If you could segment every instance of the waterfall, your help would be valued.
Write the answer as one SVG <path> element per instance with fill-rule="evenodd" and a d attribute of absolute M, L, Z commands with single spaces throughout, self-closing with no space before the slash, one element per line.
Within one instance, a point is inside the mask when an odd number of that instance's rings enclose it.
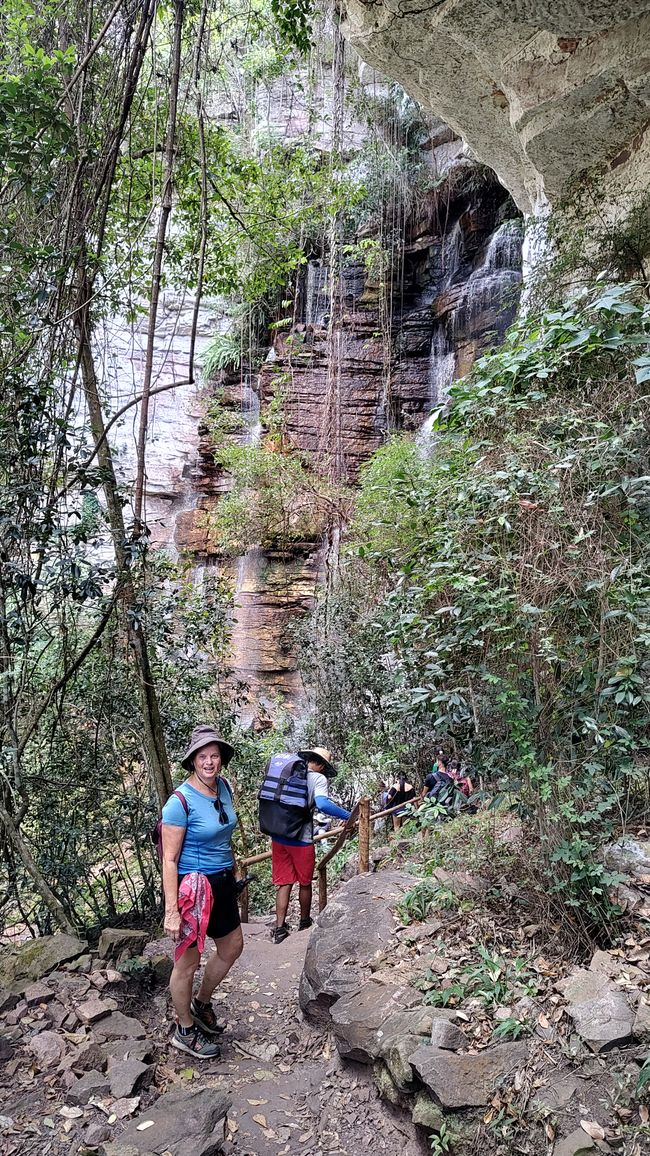
<path fill-rule="evenodd" d="M 329 312 L 330 298 L 328 280 L 328 267 L 320 261 L 310 260 L 307 266 L 307 275 L 305 317 L 306 324 L 318 328 L 324 328 L 327 323 L 327 316 Z"/>
<path fill-rule="evenodd" d="M 511 270 L 520 272 L 522 262 L 523 222 L 519 219 L 505 220 L 493 234 L 489 241 L 483 267 L 489 271 L 504 270 Z"/>
<path fill-rule="evenodd" d="M 512 322 L 516 313 L 521 284 L 523 228 L 521 220 L 505 220 L 490 237 L 482 262 L 472 272 L 466 283 L 462 299 L 454 319 L 455 326 L 466 330 L 470 336 L 480 332 L 487 333 L 491 331 L 503 333 Z"/>
<path fill-rule="evenodd" d="M 454 379 L 456 358 L 453 348 L 449 345 L 443 325 L 439 325 L 433 330 L 428 366 L 429 400 L 431 411 L 418 431 L 416 441 L 422 456 L 431 456 L 436 437 L 433 425 L 438 408 L 447 400 L 449 389 Z"/>

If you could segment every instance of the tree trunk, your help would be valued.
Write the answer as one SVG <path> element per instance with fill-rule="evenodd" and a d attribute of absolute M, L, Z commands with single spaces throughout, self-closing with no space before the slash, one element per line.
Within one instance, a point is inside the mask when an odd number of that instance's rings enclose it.
<path fill-rule="evenodd" d="M 129 573 L 130 565 L 124 521 L 110 446 L 104 435 L 105 430 L 94 360 L 90 343 L 90 330 L 87 280 L 83 277 L 79 295 L 79 304 L 75 316 L 83 388 L 89 412 L 91 429 L 103 480 L 103 487 L 118 571 L 118 579 L 122 584 L 121 601 L 129 645 L 134 656 L 138 675 L 138 688 L 144 728 L 143 742 L 157 796 L 161 806 L 171 794 L 173 787 L 157 695 L 152 674 L 143 622 L 139 620 L 139 609 L 135 589 Z"/>
<path fill-rule="evenodd" d="M 67 915 L 63 907 L 46 882 L 14 822 L 4 806 L 0 803 L 0 821 L 4 827 L 7 837 L 11 842 L 17 855 L 33 882 L 35 890 L 43 901 L 55 924 L 68 934 L 75 935 L 77 931 Z"/>

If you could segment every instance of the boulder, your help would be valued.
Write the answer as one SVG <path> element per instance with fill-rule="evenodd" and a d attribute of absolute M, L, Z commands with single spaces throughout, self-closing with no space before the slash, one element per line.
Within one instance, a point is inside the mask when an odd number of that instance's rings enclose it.
<path fill-rule="evenodd" d="M 640 877 L 650 875 L 650 841 L 633 839 L 628 837 L 624 837 L 605 847 L 603 851 L 603 858 L 606 865 L 611 869 L 628 876 Z"/>
<path fill-rule="evenodd" d="M 55 1032 L 45 1030 L 32 1037 L 27 1043 L 27 1048 L 34 1057 L 40 1067 L 47 1067 L 59 1063 L 66 1049 L 65 1041 L 62 1036 Z"/>
<path fill-rule="evenodd" d="M 90 1149 L 96 1149 L 102 1143 L 110 1138 L 112 1129 L 105 1120 L 95 1120 L 89 1124 L 83 1134 L 83 1142 L 86 1147 Z"/>
<path fill-rule="evenodd" d="M 33 1006 L 51 1001 L 54 997 L 54 992 L 48 984 L 40 981 L 30 985 L 26 989 L 23 997 L 28 1006 Z"/>
<path fill-rule="evenodd" d="M 381 1028 L 394 1012 L 421 1004 L 421 994 L 406 985 L 387 985 L 373 978 L 351 995 L 340 998 L 332 1008 L 330 1014 L 338 1052 L 344 1058 L 368 1064 L 373 1062 L 380 1054 L 382 1045 Z"/>
<path fill-rule="evenodd" d="M 59 933 L 31 940 L 14 949 L 4 949 L 0 955 L 0 987 L 20 995 L 34 982 L 53 971 L 63 963 L 77 957 L 87 949 L 87 943 L 74 936 L 63 933 Z"/>
<path fill-rule="evenodd" d="M 84 1106 L 88 1103 L 91 1096 L 103 1096 L 109 1093 L 110 1087 L 107 1075 L 99 1071 L 92 1070 L 86 1072 L 73 1083 L 69 1087 L 66 1098 L 73 1104 Z"/>
<path fill-rule="evenodd" d="M 86 953 L 66 965 L 68 971 L 80 973 L 86 973 L 91 971 L 93 961 L 91 955 Z"/>
<path fill-rule="evenodd" d="M 142 1062 L 149 1062 L 155 1056 L 155 1048 L 151 1041 L 145 1039 L 127 1038 L 118 1038 L 103 1043 L 102 1052 L 110 1070 L 113 1065 L 127 1059 L 136 1059 Z"/>
<path fill-rule="evenodd" d="M 76 1009 L 79 1019 L 86 1024 L 92 1024 L 104 1018 L 112 1012 L 117 1011 L 118 1005 L 116 1001 L 110 998 L 102 999 L 98 996 L 93 996 L 88 1000 L 80 1004 Z"/>
<path fill-rule="evenodd" d="M 163 984 L 168 984 L 173 968 L 173 960 L 170 955 L 163 953 L 157 953 L 149 958 L 149 962 L 156 982 Z"/>
<path fill-rule="evenodd" d="M 432 877 L 440 886 L 447 889 L 460 899 L 467 898 L 474 898 L 484 895 L 488 890 L 490 885 L 488 881 L 467 871 L 456 871 L 450 872 L 443 868 L 436 868 L 433 872 Z"/>
<path fill-rule="evenodd" d="M 622 991 L 614 986 L 606 976 L 584 969 L 576 969 L 571 975 L 556 985 L 567 1001 L 567 1011 L 574 1023 L 577 1032 L 594 1052 L 604 1051 L 627 1042 L 631 1037 L 634 1020 L 634 1013 Z"/>
<path fill-rule="evenodd" d="M 454 1018 L 455 1014 L 452 1010 L 420 1007 L 401 1012 L 397 1011 L 384 1023 L 378 1033 L 381 1043 L 381 1057 L 384 1061 L 395 1084 L 402 1090 L 408 1090 L 413 1081 L 413 1070 L 410 1063 L 410 1056 L 430 1039 L 433 1025 L 438 1019 L 448 1022 Z"/>
<path fill-rule="evenodd" d="M 129 1058 L 109 1065 L 109 1082 L 111 1095 L 117 1098 L 124 1098 L 132 1096 L 136 1090 L 146 1086 L 150 1083 L 154 1073 L 154 1067 L 134 1058 Z"/>
<path fill-rule="evenodd" d="M 554 1156 L 582 1156 L 583 1153 L 589 1153 L 595 1150 L 597 1146 L 595 1142 L 582 1128 L 578 1128 L 568 1136 L 558 1141 L 554 1149 Z"/>
<path fill-rule="evenodd" d="M 422 1081 L 444 1108 L 454 1109 L 484 1106 L 492 1097 L 496 1087 L 517 1069 L 525 1065 L 528 1055 L 528 1046 L 520 1041 L 498 1045 L 475 1054 L 458 1055 L 452 1052 L 428 1046 L 419 1047 L 410 1057 L 410 1063 Z"/>
<path fill-rule="evenodd" d="M 5 988 L 0 988 L 0 1015 L 1 1015 L 14 1009 L 17 1005 L 19 1001 L 19 995 Z"/>
<path fill-rule="evenodd" d="M 470 1042 L 468 1038 L 457 1026 L 442 1018 L 437 1018 L 433 1023 L 430 1042 L 433 1047 L 454 1051 L 467 1048 Z"/>
<path fill-rule="evenodd" d="M 623 962 L 612 955 L 610 952 L 602 950 L 596 950 L 589 965 L 589 970 L 608 977 L 613 978 L 621 972 L 623 966 Z"/>
<path fill-rule="evenodd" d="M 388 1069 L 380 1060 L 374 1063 L 373 1074 L 375 1085 L 381 1099 L 385 1100 L 394 1105 L 398 1105 L 400 1098 L 400 1092 L 393 1080 Z"/>
<path fill-rule="evenodd" d="M 344 885 L 327 905 L 310 937 L 301 978 L 299 996 L 301 1009 L 308 1018 L 325 1024 L 329 1023 L 331 1006 L 340 998 L 348 995 L 361 987 L 365 978 L 364 969 L 384 951 L 393 940 L 398 923 L 392 909 L 406 891 L 412 889 L 418 881 L 416 877 L 402 872 L 386 870 L 376 874 L 357 876 Z"/>
<path fill-rule="evenodd" d="M 72 1053 L 65 1057 L 60 1069 L 69 1069 L 76 1073 L 82 1073 L 92 1070 L 102 1070 L 106 1065 L 106 1059 L 102 1049 L 96 1041 L 90 1040 L 77 1047 Z"/>
<path fill-rule="evenodd" d="M 104 1144 L 100 1149 L 101 1156 L 141 1156 L 146 1153 L 167 1153 L 171 1156 L 216 1156 L 222 1150 L 225 1120 L 231 1100 L 218 1088 L 199 1087 L 171 1091 L 160 1097 L 153 1106 L 130 1122 L 118 1140 Z M 149 1120 L 153 1124 L 142 1131 L 138 1127 Z"/>
<path fill-rule="evenodd" d="M 644 1038 L 650 1035 L 650 1004 L 643 1001 L 638 1004 L 632 1029 L 632 1033 L 635 1039 Z"/>
<path fill-rule="evenodd" d="M 564 1110 L 580 1086 L 579 1080 L 566 1073 L 553 1080 L 545 1087 L 539 1089 L 531 1102 L 535 1108 L 555 1113 Z"/>
<path fill-rule="evenodd" d="M 118 1011 L 110 1014 L 96 1023 L 93 1028 L 94 1036 L 101 1042 L 120 1039 L 142 1039 L 146 1035 L 144 1026 L 134 1018 L 126 1016 Z"/>
<path fill-rule="evenodd" d="M 420 1091 L 415 1097 L 412 1109 L 412 1122 L 426 1128 L 429 1132 L 439 1131 L 446 1122 L 446 1117 L 440 1106 L 435 1103 L 426 1092 Z"/>
<path fill-rule="evenodd" d="M 102 931 L 98 947 L 98 954 L 101 959 L 108 959 L 120 961 L 141 954 L 149 939 L 147 932 L 143 931 L 124 929 L 107 928 Z"/>

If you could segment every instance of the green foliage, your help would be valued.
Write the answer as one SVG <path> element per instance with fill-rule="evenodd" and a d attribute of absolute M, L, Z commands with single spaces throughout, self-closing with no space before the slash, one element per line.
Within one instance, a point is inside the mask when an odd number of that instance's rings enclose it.
<path fill-rule="evenodd" d="M 456 1006 L 469 998 L 478 998 L 486 1008 L 495 1007 L 508 1002 L 513 996 L 519 998 L 526 995 L 535 995 L 537 991 L 536 977 L 522 957 L 512 958 L 490 950 L 482 944 L 475 949 L 476 962 L 450 969 L 448 975 L 452 982 L 444 988 L 438 988 L 439 979 L 428 970 L 419 985 L 426 992 L 424 1002 L 436 1006 Z"/>
<path fill-rule="evenodd" d="M 239 370 L 242 358 L 241 334 L 237 332 L 229 332 L 224 334 L 220 334 L 215 337 L 205 351 L 203 358 L 202 370 L 204 378 L 208 381 L 212 380 L 220 371 L 229 370 Z"/>
<path fill-rule="evenodd" d="M 398 913 L 403 923 L 408 924 L 415 920 L 422 921 L 435 909 L 442 910 L 456 909 L 459 905 L 458 898 L 451 889 L 429 880 L 423 880 L 405 894 L 397 906 Z"/>
<path fill-rule="evenodd" d="M 453 1150 L 453 1136 L 444 1121 L 438 1130 L 430 1135 L 429 1140 L 430 1149 L 434 1156 L 443 1156 Z"/>
<path fill-rule="evenodd" d="M 526 1034 L 530 1033 L 530 1026 L 514 1017 L 509 1017 L 498 1022 L 492 1033 L 492 1037 L 495 1041 L 502 1042 L 506 1040 L 515 1040 Z"/>
<path fill-rule="evenodd" d="M 650 1055 L 645 1061 L 639 1072 L 637 1080 L 636 1089 L 637 1094 L 643 1091 L 650 1083 Z"/>
<path fill-rule="evenodd" d="M 313 8 L 312 0 L 271 0 L 271 8 L 281 34 L 289 43 L 294 45 L 300 52 L 308 52 L 311 46 L 311 20 Z"/>
<path fill-rule="evenodd" d="M 650 630 L 647 561 L 650 552 L 648 444 L 644 415 L 646 361 L 650 344 L 650 309 L 638 286 L 598 284 L 554 310 L 530 315 L 511 330 L 502 349 L 480 358 L 469 376 L 453 385 L 449 415 L 438 419 L 433 458 L 425 459 L 410 439 L 394 438 L 364 466 L 349 546 L 344 591 L 330 621 L 330 636 L 341 632 L 347 703 L 363 703 L 365 733 L 399 751 L 399 736 L 407 732 L 417 753 L 419 728 L 431 745 L 445 736 L 472 761 L 474 775 L 517 798 L 521 815 L 528 819 L 544 849 L 551 892 L 570 909 L 577 934 L 605 925 L 617 915 L 606 894 L 615 879 L 598 860 L 599 845 L 648 806 L 647 750 L 650 695 Z M 334 715 L 339 667 L 322 654 L 316 688 L 328 715 Z M 361 688 L 367 678 L 380 684 L 380 706 Z"/>

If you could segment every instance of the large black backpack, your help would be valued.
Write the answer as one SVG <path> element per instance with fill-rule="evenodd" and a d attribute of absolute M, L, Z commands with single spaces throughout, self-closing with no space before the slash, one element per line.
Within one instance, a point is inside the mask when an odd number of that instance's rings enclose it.
<path fill-rule="evenodd" d="M 307 774 L 308 770 L 306 763 L 298 755 L 285 752 L 272 756 L 267 765 L 263 782 L 258 795 L 259 805 L 259 823 L 262 833 L 279 838 L 298 839 L 303 827 L 311 819 L 312 809 L 309 803 Z"/>

